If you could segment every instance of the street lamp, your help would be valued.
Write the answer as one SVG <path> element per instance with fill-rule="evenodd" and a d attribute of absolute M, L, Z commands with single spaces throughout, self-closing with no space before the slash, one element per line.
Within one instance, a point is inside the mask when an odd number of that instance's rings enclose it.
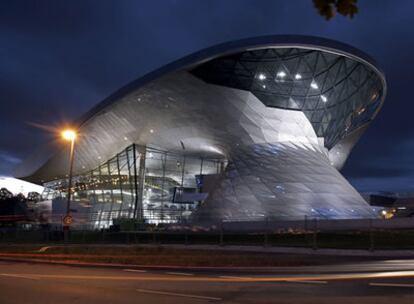
<path fill-rule="evenodd" d="M 72 175 L 74 156 L 74 152 L 75 142 L 77 135 L 76 131 L 71 129 L 65 129 L 67 130 L 63 130 L 61 134 L 63 139 L 67 141 L 70 141 L 71 145 L 70 150 L 70 160 L 69 173 L 68 192 L 67 201 L 66 214 L 64 222 L 65 226 L 69 226 L 70 222 L 71 222 L 70 211 L 71 192 L 72 184 Z"/>

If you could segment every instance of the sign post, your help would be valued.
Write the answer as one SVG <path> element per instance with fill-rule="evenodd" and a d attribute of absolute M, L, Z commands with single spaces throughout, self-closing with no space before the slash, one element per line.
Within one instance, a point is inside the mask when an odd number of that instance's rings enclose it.
<path fill-rule="evenodd" d="M 65 217 L 64 215 L 63 222 L 64 226 L 70 226 L 73 222 L 73 217 L 70 215 L 66 215 Z"/>
<path fill-rule="evenodd" d="M 68 242 L 69 238 L 69 228 L 70 226 L 73 222 L 74 221 L 72 216 L 71 215 L 67 215 L 63 217 L 62 221 L 63 225 L 64 241 L 65 243 Z"/>

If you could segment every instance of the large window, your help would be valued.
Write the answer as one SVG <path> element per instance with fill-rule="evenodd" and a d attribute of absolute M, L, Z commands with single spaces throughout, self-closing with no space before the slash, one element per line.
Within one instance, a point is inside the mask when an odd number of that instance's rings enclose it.
<path fill-rule="evenodd" d="M 382 85 L 381 80 L 377 73 L 367 65 L 356 60 L 344 56 L 322 51 L 296 48 L 268 48 L 248 51 L 214 59 L 198 66 L 191 71 L 196 76 L 210 83 L 249 91 L 253 94 L 267 106 L 285 109 L 303 111 L 312 124 L 317 136 L 325 138 L 325 146 L 330 149 L 342 138 L 371 119 L 381 103 L 382 95 Z"/>
<path fill-rule="evenodd" d="M 216 159 L 205 159 L 198 157 L 191 157 L 133 145 L 132 145 L 95 169 L 73 178 L 73 190 L 72 207 L 75 218 L 79 217 L 93 228 L 105 228 L 110 226 L 115 218 L 140 218 L 149 223 L 170 223 L 187 221 L 200 204 L 208 197 L 208 189 L 203 188 L 203 179 L 219 174 L 224 170 L 225 161 Z M 66 196 L 68 183 L 67 178 L 48 182 L 44 185 L 48 190 L 52 190 L 59 196 Z"/>

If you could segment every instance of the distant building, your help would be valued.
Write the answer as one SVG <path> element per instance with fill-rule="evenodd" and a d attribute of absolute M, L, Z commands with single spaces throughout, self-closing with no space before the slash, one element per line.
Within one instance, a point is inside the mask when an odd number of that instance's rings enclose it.
<path fill-rule="evenodd" d="M 30 192 L 34 192 L 41 193 L 44 191 L 44 187 L 37 184 L 32 183 L 19 179 L 11 177 L 4 176 L 0 176 L 0 189 L 5 188 L 9 191 L 14 195 L 16 195 L 20 193 L 27 197 Z"/>
<path fill-rule="evenodd" d="M 0 176 L 0 230 L 19 224 L 30 223 L 28 222 L 36 221 L 37 218 L 35 209 L 37 209 L 36 202 L 41 199 L 39 194 L 43 192 L 44 187 L 11 177 Z"/>
<path fill-rule="evenodd" d="M 386 218 L 401 217 L 414 217 L 414 193 L 407 193 L 385 192 L 377 192 L 375 193 L 364 193 L 363 196 L 368 201 L 370 205 L 380 210 L 381 216 Z"/>
<path fill-rule="evenodd" d="M 81 135 L 76 144 L 74 172 L 74 201 L 91 212 L 90 223 L 94 228 L 107 227 L 114 218 L 135 218 L 156 223 L 167 223 L 180 221 L 261 220 L 268 218 L 279 220 L 303 219 L 305 216 L 334 219 L 377 217 L 372 209 L 339 172 L 352 149 L 382 106 L 386 91 L 385 75 L 371 58 L 353 47 L 327 39 L 298 36 L 267 36 L 220 44 L 193 54 L 163 67 L 131 83 L 103 101 L 83 117 L 78 126 Z M 67 189 L 68 152 L 60 146 L 52 157 L 42 160 L 40 155 L 36 155 L 22 165 L 16 174 L 26 180 L 45 185 L 52 196 L 64 194 Z"/>

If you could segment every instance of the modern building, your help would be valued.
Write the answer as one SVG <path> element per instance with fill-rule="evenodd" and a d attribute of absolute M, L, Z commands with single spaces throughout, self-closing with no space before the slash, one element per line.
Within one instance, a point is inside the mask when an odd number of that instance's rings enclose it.
<path fill-rule="evenodd" d="M 198 52 L 167 65 L 129 84 L 99 104 L 83 117 L 77 124 L 80 135 L 76 143 L 74 170 L 74 203 L 89 210 L 89 222 L 95 227 L 109 226 L 114 218 L 137 218 L 152 222 L 240 220 L 261 220 L 268 218 L 279 220 L 291 220 L 316 217 L 335 219 L 376 217 L 371 208 L 339 172 L 352 149 L 382 106 L 386 91 L 386 82 L 383 72 L 370 57 L 349 45 L 321 38 L 298 36 L 266 36 L 220 44 Z M 18 170 L 17 175 L 29 181 L 44 184 L 53 196 L 65 194 L 67 188 L 68 148 L 60 144 L 52 156 L 43 160 L 40 153 L 25 162 Z"/>
<path fill-rule="evenodd" d="M 362 195 L 364 198 L 373 208 L 380 209 L 380 213 L 382 217 L 387 219 L 391 218 L 408 217 L 414 217 L 414 193 L 410 192 L 373 192 L 369 193 L 363 193 Z"/>
<path fill-rule="evenodd" d="M 11 177 L 7 176 L 0 176 L 0 189 L 3 188 L 7 189 L 9 191 L 14 195 L 22 194 L 27 197 L 29 193 L 34 192 L 41 193 L 44 191 L 44 187 L 40 186 L 37 184 L 31 183 Z"/>

